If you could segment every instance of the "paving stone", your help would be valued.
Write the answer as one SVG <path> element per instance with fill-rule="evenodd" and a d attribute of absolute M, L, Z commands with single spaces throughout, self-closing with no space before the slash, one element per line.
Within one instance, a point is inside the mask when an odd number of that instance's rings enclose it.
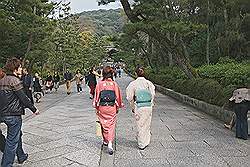
<path fill-rule="evenodd" d="M 23 143 L 23 150 L 24 148 L 25 152 L 29 152 L 27 153 L 31 154 L 35 153 L 40 152 L 45 150 L 39 147 L 30 145 Z"/>
<path fill-rule="evenodd" d="M 229 166 L 238 167 L 249 167 L 250 165 L 250 156 L 246 156 L 248 157 L 222 157 L 223 160 L 227 162 Z"/>
<path fill-rule="evenodd" d="M 35 145 L 38 147 L 44 150 L 50 150 L 55 148 L 64 146 L 69 145 L 70 141 L 69 140 L 71 139 L 65 138 L 62 139 L 53 141 L 38 145 Z"/>
<path fill-rule="evenodd" d="M 52 141 L 52 140 L 46 137 L 44 137 L 40 136 L 27 133 L 24 132 L 23 137 L 23 142 L 29 145 L 33 145 L 33 146 L 45 143 Z"/>
<path fill-rule="evenodd" d="M 29 162 L 25 163 L 26 164 L 22 166 L 29 167 L 58 167 L 67 166 L 73 163 L 73 162 L 63 157 L 55 157 L 53 158 L 47 159 L 35 162 L 31 163 L 33 162 Z"/>
<path fill-rule="evenodd" d="M 36 127 L 30 126 L 31 127 L 26 127 L 23 131 L 24 133 L 28 133 L 32 135 L 41 136 L 41 137 L 54 136 L 58 134 L 57 132 L 49 130 L 38 128 L 40 127 Z"/>
<path fill-rule="evenodd" d="M 116 159 L 114 166 L 117 167 L 170 167 L 170 166 L 169 162 L 165 159 L 136 159 L 130 160 L 132 159 L 127 160 L 129 159 L 118 159 L 117 161 Z"/>
<path fill-rule="evenodd" d="M 160 141 L 161 143 L 164 147 L 164 148 L 169 149 L 178 149 L 187 148 L 185 149 L 192 148 L 202 148 L 206 149 L 211 147 L 210 146 L 204 142 L 202 141 L 187 141 L 179 142 L 175 141 L 171 142 L 167 141 Z"/>
<path fill-rule="evenodd" d="M 65 145 L 67 146 L 58 147 L 48 150 L 41 152 L 39 152 L 32 154 L 29 155 L 29 160 L 33 162 L 49 159 L 53 157 L 61 156 L 66 154 L 69 153 L 74 152 L 79 150 L 79 149 L 75 147 L 69 146 Z"/>
<path fill-rule="evenodd" d="M 207 139 L 213 139 L 213 136 L 209 135 L 198 135 L 192 134 L 194 135 L 190 134 L 186 135 L 185 134 L 181 135 L 174 134 L 172 135 L 175 141 L 180 141 L 178 142 L 185 141 L 203 141 Z"/>
<path fill-rule="evenodd" d="M 216 155 L 222 157 L 243 157 L 247 156 L 247 154 L 242 152 L 237 149 L 231 148 L 223 149 L 225 148 L 191 148 L 192 152 L 193 152 L 197 155 L 199 156 L 206 155 Z"/>
<path fill-rule="evenodd" d="M 126 159 L 130 160 L 131 159 L 138 159 L 142 158 L 142 156 L 139 150 L 137 149 L 133 149 L 126 151 L 116 150 L 115 154 L 115 158 L 116 160 L 123 159 L 123 158 Z"/>
<path fill-rule="evenodd" d="M 77 163 L 72 163 L 74 164 L 71 164 L 64 167 L 87 167 L 89 166 L 83 165 L 81 165 Z"/>
<path fill-rule="evenodd" d="M 66 154 L 63 156 L 70 160 L 78 163 L 79 164 L 87 166 L 96 167 L 100 166 L 99 165 L 100 157 L 100 155 L 91 153 L 86 151 L 87 150 L 83 150 L 75 152 L 74 152 L 67 154 Z"/>
<path fill-rule="evenodd" d="M 222 159 L 215 156 L 197 156 L 193 157 L 181 157 L 183 158 L 176 157 L 172 158 L 168 158 L 168 160 L 170 163 L 171 167 L 205 167 L 228 167 L 227 163 Z"/>

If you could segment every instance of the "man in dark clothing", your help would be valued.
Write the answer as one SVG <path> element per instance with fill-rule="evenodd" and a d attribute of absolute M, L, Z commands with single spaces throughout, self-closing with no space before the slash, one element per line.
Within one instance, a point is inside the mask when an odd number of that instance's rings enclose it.
<path fill-rule="evenodd" d="M 46 82 L 45 87 L 46 85 L 46 90 L 48 90 L 52 91 L 54 85 L 53 84 L 53 78 L 51 74 L 49 72 L 46 78 Z"/>
<path fill-rule="evenodd" d="M 89 72 L 88 77 L 87 75 L 85 83 L 89 86 L 90 90 L 90 99 L 93 99 L 94 97 L 96 85 L 97 85 L 96 74 L 94 70 L 94 67 L 92 67 Z"/>
<path fill-rule="evenodd" d="M 0 151 L 3 152 L 4 152 L 4 149 L 6 141 L 5 137 L 2 133 L 1 128 L 0 131 Z M 5 75 L 2 69 L 0 67 L 0 79 L 2 79 Z M 0 116 L 1 118 L 1 114 Z"/>
<path fill-rule="evenodd" d="M 35 97 L 37 103 L 39 103 L 42 96 L 43 94 L 44 96 L 44 92 L 43 92 L 41 84 L 42 84 L 42 80 L 38 73 L 35 73 L 35 75 L 33 79 L 34 96 L 34 99 Z"/>
<path fill-rule="evenodd" d="M 4 167 L 9 167 L 13 166 L 14 159 L 17 154 L 17 159 L 19 164 L 21 164 L 28 159 L 28 154 L 24 153 L 22 146 L 22 133 L 21 129 L 22 125 L 22 116 L 25 112 L 24 107 L 29 108 L 35 115 L 39 114 L 39 112 L 31 102 L 29 98 L 25 95 L 22 83 L 18 77 L 18 76 L 22 74 L 22 70 L 21 61 L 16 58 L 12 58 L 7 61 L 5 66 L 6 74 L 0 81 L 0 122 L 4 122 L 7 126 L 7 133 L 6 142 L 2 159 L 1 166 Z"/>
<path fill-rule="evenodd" d="M 60 77 L 58 73 L 59 72 L 55 72 L 53 78 L 54 86 L 56 91 L 57 91 L 59 87 Z"/>
<path fill-rule="evenodd" d="M 68 96 L 71 92 L 71 81 L 73 78 L 72 73 L 68 72 L 70 71 L 68 69 L 65 74 L 64 72 L 64 79 L 66 83 L 66 88 Z"/>
<path fill-rule="evenodd" d="M 23 89 L 25 93 L 33 104 L 34 104 L 34 102 L 32 94 L 33 81 L 33 77 L 29 74 L 26 68 L 23 68 L 23 74 L 21 79 L 23 83 Z"/>

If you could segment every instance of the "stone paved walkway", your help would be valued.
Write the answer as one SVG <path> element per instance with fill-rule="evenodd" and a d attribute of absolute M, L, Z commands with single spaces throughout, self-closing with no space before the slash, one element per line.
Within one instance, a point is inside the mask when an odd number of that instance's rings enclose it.
<path fill-rule="evenodd" d="M 215 166 L 233 166 L 246 167 L 250 166 L 250 140 L 244 141 L 234 138 L 234 132 L 227 130 L 223 128 L 223 123 L 218 121 L 211 117 L 199 112 L 192 108 L 179 103 L 172 99 L 157 92 L 156 103 L 154 110 L 152 124 L 152 140 L 150 146 L 142 152 L 137 149 L 136 134 L 136 128 L 134 119 L 126 101 L 126 107 L 119 112 L 116 135 L 115 152 L 113 156 L 108 156 L 105 149 L 102 150 L 102 143 L 101 139 L 95 136 L 95 113 L 92 107 L 88 94 L 88 89 L 84 86 L 83 93 L 79 95 L 75 92 L 71 96 L 66 96 L 63 85 L 58 92 L 47 94 L 43 100 L 37 107 L 40 108 L 41 114 L 35 117 L 29 114 L 24 118 L 23 129 L 24 134 L 23 139 L 25 149 L 30 155 L 28 161 L 22 166 L 27 167 L 95 167 L 99 166 L 112 167 L 166 167 L 171 166 L 175 167 L 198 166 Z M 124 94 L 125 88 L 132 79 L 126 76 L 116 79 Z"/>

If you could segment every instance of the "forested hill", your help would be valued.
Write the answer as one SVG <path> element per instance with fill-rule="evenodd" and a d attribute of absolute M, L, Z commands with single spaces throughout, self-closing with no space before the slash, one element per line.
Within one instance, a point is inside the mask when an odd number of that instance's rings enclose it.
<path fill-rule="evenodd" d="M 120 9 L 111 9 L 109 10 L 103 10 L 91 11 L 83 12 L 79 14 L 80 23 L 83 31 L 85 30 L 90 31 L 100 36 L 106 35 L 110 35 L 112 34 L 121 32 L 124 24 L 124 17 L 122 17 L 122 10 Z"/>

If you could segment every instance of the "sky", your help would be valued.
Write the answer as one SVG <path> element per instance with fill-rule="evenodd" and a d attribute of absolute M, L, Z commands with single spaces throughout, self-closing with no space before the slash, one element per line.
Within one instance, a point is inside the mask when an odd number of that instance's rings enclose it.
<path fill-rule="evenodd" d="M 97 0 L 65 0 L 68 2 L 70 1 L 71 3 L 70 5 L 71 9 L 71 13 L 79 13 L 85 11 L 89 11 L 103 9 L 114 9 L 121 8 L 121 5 L 119 1 L 110 3 L 111 4 L 98 6 L 98 4 Z M 60 1 L 58 0 L 52 0 L 55 1 Z"/>

